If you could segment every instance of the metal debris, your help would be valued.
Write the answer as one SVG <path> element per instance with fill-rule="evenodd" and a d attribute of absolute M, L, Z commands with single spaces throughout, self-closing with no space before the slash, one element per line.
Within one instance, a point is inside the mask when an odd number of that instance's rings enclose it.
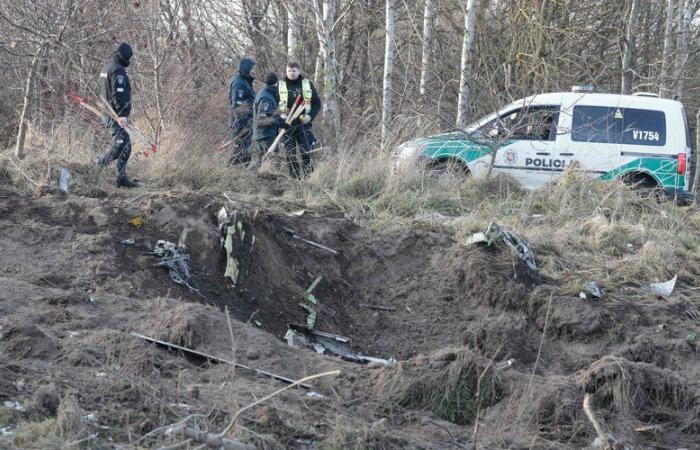
<path fill-rule="evenodd" d="M 11 401 L 4 401 L 3 404 L 6 408 L 12 409 L 19 412 L 24 412 L 25 408 L 17 401 Z"/>
<path fill-rule="evenodd" d="M 374 363 L 378 363 L 388 367 L 393 366 L 397 361 L 392 358 L 386 359 L 367 356 L 352 352 L 351 342 L 349 338 L 335 334 L 312 330 L 300 325 L 290 324 L 287 332 L 285 336 L 288 345 L 292 346 L 312 349 L 321 354 L 329 353 L 348 361 L 364 364 Z"/>
<path fill-rule="evenodd" d="M 588 281 L 583 284 L 582 289 L 579 295 L 580 298 L 585 299 L 589 296 L 593 298 L 602 298 L 604 293 L 602 289 L 600 289 L 595 281 Z"/>
<path fill-rule="evenodd" d="M 329 252 L 335 255 L 339 253 L 338 251 L 319 243 L 309 240 L 297 235 L 295 231 L 291 229 L 286 227 L 281 227 L 286 233 L 290 234 L 292 238 L 299 240 L 305 243 L 318 248 Z"/>
<path fill-rule="evenodd" d="M 180 352 L 186 355 L 197 359 L 214 363 L 223 363 L 233 365 L 238 368 L 252 371 L 257 374 L 267 376 L 289 384 L 295 383 L 295 380 L 266 371 L 253 368 L 249 366 L 231 361 L 218 357 L 167 342 L 133 332 L 128 335 L 147 341 L 169 350 Z M 297 385 L 307 389 L 311 389 L 310 385 L 302 383 Z"/>
<path fill-rule="evenodd" d="M 242 278 L 245 274 L 250 262 L 255 241 L 255 236 L 252 231 L 252 227 L 244 224 L 236 210 L 230 213 L 223 206 L 217 214 L 218 225 L 220 236 L 220 243 L 221 247 L 226 253 L 226 267 L 224 276 L 229 279 L 234 286 L 241 282 Z"/>
<path fill-rule="evenodd" d="M 654 283 L 649 285 L 649 290 L 653 293 L 658 295 L 666 299 L 668 299 L 674 290 L 677 279 L 677 275 L 672 278 L 672 279 L 665 282 L 659 283 Z"/>
<path fill-rule="evenodd" d="M 189 255 L 184 253 L 180 248 L 170 241 L 158 240 L 151 254 L 158 256 L 160 260 L 156 265 L 168 268 L 170 279 L 177 284 L 183 285 L 193 292 L 205 299 L 208 298 L 198 289 L 190 284 L 190 280 Z"/>
<path fill-rule="evenodd" d="M 507 245 L 531 270 L 537 271 L 534 255 L 527 241 L 516 233 L 504 230 L 501 226 L 494 222 L 492 222 L 485 232 L 476 233 L 469 237 L 464 245 L 472 245 L 478 243 L 484 243 L 490 246 L 497 241 L 501 241 Z"/>
<path fill-rule="evenodd" d="M 68 193 L 69 192 L 69 188 L 71 176 L 70 172 L 65 168 L 62 168 L 60 174 L 59 183 L 59 187 L 64 193 Z"/>

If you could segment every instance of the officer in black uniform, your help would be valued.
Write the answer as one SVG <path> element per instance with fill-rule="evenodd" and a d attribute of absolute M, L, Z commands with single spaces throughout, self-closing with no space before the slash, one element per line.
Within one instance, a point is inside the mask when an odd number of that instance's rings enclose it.
<path fill-rule="evenodd" d="M 307 175 L 313 171 L 313 161 L 311 152 L 315 143 L 315 138 L 312 132 L 312 122 L 321 110 L 321 102 L 315 87 L 311 80 L 306 81 L 310 88 L 310 98 L 304 96 L 303 87 L 305 77 L 300 74 L 300 67 L 298 63 L 292 62 L 287 65 L 284 81 L 287 91 L 287 111 L 291 110 L 297 95 L 301 97 L 308 106 L 304 112 L 292 125 L 283 138 L 286 156 L 289 166 L 290 173 L 293 177 L 298 178 Z M 298 145 L 303 167 L 300 168 L 296 150 Z"/>
<path fill-rule="evenodd" d="M 230 161 L 234 164 L 248 162 L 250 158 L 251 136 L 252 132 L 251 127 L 251 121 L 253 117 L 253 103 L 255 99 L 255 93 L 252 86 L 253 81 L 252 70 L 255 64 L 253 60 L 249 58 L 243 58 L 240 62 L 238 74 L 232 78 L 229 84 L 229 102 L 231 114 L 230 126 L 231 130 L 232 148 L 232 153 Z"/>
<path fill-rule="evenodd" d="M 257 170 L 260 166 L 262 162 L 262 158 L 272 144 L 276 137 L 280 128 L 289 128 L 289 126 L 277 112 L 279 100 L 277 88 L 278 78 L 275 73 L 268 73 L 265 80 L 265 86 L 257 95 L 254 101 L 253 110 L 253 137 L 255 148 L 254 153 L 257 159 L 248 167 L 252 170 Z"/>
<path fill-rule="evenodd" d="M 107 115 L 103 116 L 103 122 L 109 130 L 113 143 L 112 147 L 103 155 L 98 158 L 98 166 L 104 167 L 116 159 L 116 186 L 130 188 L 138 185 L 127 177 L 126 166 L 131 153 L 131 142 L 128 134 L 124 127 L 127 123 L 132 108 L 130 84 L 126 69 L 129 65 L 133 52 L 132 48 L 127 43 L 121 43 L 112 54 L 111 60 L 103 68 L 100 73 L 98 90 L 102 101 L 112 108 L 118 117 L 118 122 Z"/>

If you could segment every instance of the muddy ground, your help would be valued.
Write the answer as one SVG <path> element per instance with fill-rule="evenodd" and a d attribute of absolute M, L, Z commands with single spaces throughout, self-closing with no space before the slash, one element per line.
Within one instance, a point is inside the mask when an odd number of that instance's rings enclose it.
<path fill-rule="evenodd" d="M 159 348 L 128 334 L 136 332 L 295 379 L 338 368 L 341 374 L 311 381 L 311 389 L 295 387 L 241 414 L 233 437 L 261 448 L 471 448 L 476 440 L 478 448 L 586 448 L 597 437 L 581 406 L 587 392 L 605 432 L 632 448 L 700 448 L 700 364 L 697 348 L 699 300 L 662 300 L 651 295 L 633 303 L 620 290 L 596 301 L 563 294 L 556 281 L 529 270 L 505 248 L 466 247 L 446 234 L 418 229 L 387 233 L 366 230 L 336 211 L 282 213 L 213 194 L 138 191 L 130 195 L 49 195 L 31 199 L 11 190 L 0 190 L 0 398 L 5 404 L 0 415 L 0 447 L 57 448 L 70 444 L 90 448 L 155 447 L 184 440 L 163 435 L 158 428 L 189 417 L 187 425 L 219 433 L 237 410 L 286 385 L 282 382 L 225 364 L 213 364 Z M 306 323 L 306 290 L 318 278 L 315 329 L 350 337 L 355 353 L 397 361 L 391 365 L 360 364 L 290 346 L 282 340 L 290 325 Z M 236 213 L 247 231 L 256 237 L 241 260 L 241 276 L 235 287 L 224 275 L 226 260 L 221 248 L 216 214 L 223 205 Z M 173 282 L 150 252 L 158 239 L 183 243 L 191 259 L 194 282 L 206 299 Z M 286 230 L 337 251 L 333 252 L 302 242 Z M 144 219 L 140 228 L 127 222 L 138 215 Z M 233 341 L 230 334 L 224 307 L 230 312 Z M 134 246 L 119 243 L 133 237 Z"/>

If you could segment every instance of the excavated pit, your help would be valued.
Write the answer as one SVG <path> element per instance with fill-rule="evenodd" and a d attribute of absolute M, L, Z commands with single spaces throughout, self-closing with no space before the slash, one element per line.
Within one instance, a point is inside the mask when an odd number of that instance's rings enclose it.
<path fill-rule="evenodd" d="M 11 192 L 0 192 L 0 282 L 2 286 L 0 355 L 9 359 L 0 365 L 2 399 L 24 395 L 17 383 L 51 363 L 65 386 L 96 384 L 94 398 L 77 397 L 82 408 L 110 399 L 139 408 L 162 408 L 154 398 L 139 396 L 126 381 L 102 387 L 103 365 L 116 367 L 156 385 L 173 382 L 204 402 L 216 402 L 221 393 L 208 382 L 228 380 L 224 367 L 205 369 L 128 336 L 130 330 L 225 357 L 230 351 L 247 364 L 298 378 L 333 364 L 344 364 L 345 378 L 321 391 L 337 393 L 341 404 L 298 413 L 297 429 L 279 440 L 292 448 L 297 436 L 325 436 L 300 425 L 310 413 L 318 420 L 338 413 L 336 407 L 365 420 L 422 412 L 461 426 L 450 431 L 457 434 L 480 413 L 487 424 L 514 423 L 524 418 L 537 426 L 555 446 L 588 445 L 592 436 L 580 407 L 584 390 L 595 394 L 597 406 L 614 408 L 606 414 L 616 433 L 644 445 L 661 436 L 669 442 L 691 443 L 698 432 L 698 386 L 688 381 L 700 376 L 695 343 L 677 334 L 657 332 L 660 322 L 674 329 L 688 326 L 669 309 L 655 309 L 656 315 L 642 315 L 638 306 L 621 302 L 585 302 L 556 293 L 556 281 L 535 274 L 505 247 L 464 246 L 446 234 L 413 228 L 400 232 L 373 232 L 338 214 L 279 213 L 213 195 L 189 193 L 147 193 L 130 199 L 57 196 L 28 199 Z M 313 329 L 350 338 L 354 353 L 399 361 L 394 367 L 379 369 L 371 365 L 347 364 L 332 356 L 320 357 L 312 350 L 289 347 L 282 340 L 290 324 L 306 324 L 311 307 L 317 312 Z M 183 245 L 191 260 L 192 282 L 207 298 L 174 283 L 150 252 L 160 238 Z M 217 214 L 223 205 L 242 223 L 234 249 L 238 274 L 235 285 L 226 275 L 227 255 L 222 249 Z M 427 448 L 405 432 L 417 426 L 409 420 L 391 422 L 393 433 L 382 428 L 367 430 L 366 441 L 401 442 L 388 448 Z M 653 420 L 668 422 L 668 429 L 651 437 L 630 432 L 632 425 Z M 243 377 L 243 390 L 259 397 L 272 387 Z M 641 414 L 635 414 L 637 392 L 658 402 Z M 226 308 L 236 320 L 253 325 L 258 331 L 235 322 L 232 343 L 222 309 Z M 663 390 L 650 389 L 655 379 L 672 375 L 674 384 Z M 141 420 L 133 432 L 146 433 L 158 423 L 153 417 Z M 523 430 L 509 429 L 493 445 L 509 446 L 508 436 Z M 72 394 L 62 393 L 59 413 L 72 404 Z M 132 420 L 127 410 L 114 412 L 114 422 Z M 667 394 L 682 393 L 682 402 L 664 402 Z M 317 304 L 308 302 L 308 288 L 321 276 L 312 293 Z M 633 384 L 619 384 L 620 374 L 634 376 Z M 138 228 L 128 222 L 136 216 L 144 220 Z M 481 405 L 472 402 L 476 391 L 484 398 Z M 624 326 L 634 317 L 635 327 Z M 120 243 L 133 238 L 134 245 Z"/>

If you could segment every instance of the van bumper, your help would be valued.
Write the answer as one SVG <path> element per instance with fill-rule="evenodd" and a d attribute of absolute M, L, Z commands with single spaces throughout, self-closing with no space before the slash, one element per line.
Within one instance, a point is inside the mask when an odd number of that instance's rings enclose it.
<path fill-rule="evenodd" d="M 664 188 L 663 192 L 665 196 L 668 200 L 674 200 L 676 204 L 680 206 L 684 206 L 692 204 L 696 195 L 692 192 L 680 189 L 674 188 Z"/>

